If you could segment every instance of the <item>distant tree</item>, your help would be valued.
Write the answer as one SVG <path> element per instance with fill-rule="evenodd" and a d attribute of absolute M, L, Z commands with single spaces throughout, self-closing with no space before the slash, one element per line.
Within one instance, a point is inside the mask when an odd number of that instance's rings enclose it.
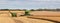
<path fill-rule="evenodd" d="M 23 9 L 24 12 L 26 9 Z"/>
<path fill-rule="evenodd" d="M 36 11 L 33 9 L 29 10 L 32 11 Z"/>
<path fill-rule="evenodd" d="M 36 11 L 42 11 L 44 9 L 36 9 Z"/>
<path fill-rule="evenodd" d="M 10 10 L 8 9 L 0 9 L 1 10 Z"/>
<path fill-rule="evenodd" d="M 36 9 L 36 11 L 40 11 L 40 9 Z"/>
<path fill-rule="evenodd" d="M 58 9 L 57 7 L 56 11 L 60 11 L 59 7 Z"/>

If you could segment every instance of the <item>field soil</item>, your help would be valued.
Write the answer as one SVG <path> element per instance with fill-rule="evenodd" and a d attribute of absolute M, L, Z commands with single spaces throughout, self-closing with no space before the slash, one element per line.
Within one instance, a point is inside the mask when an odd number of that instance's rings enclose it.
<path fill-rule="evenodd" d="M 31 11 L 30 14 L 34 16 L 38 15 L 36 16 L 43 16 L 41 17 L 48 16 L 53 16 L 51 17 L 55 16 L 59 17 L 60 15 L 60 10 L 59 12 L 57 11 Z"/>
<path fill-rule="evenodd" d="M 60 12 L 48 11 L 32 11 L 30 12 L 31 16 L 21 16 L 19 15 L 24 15 L 24 11 L 9 11 L 11 12 L 7 11 L 0 11 L 0 23 L 54 23 L 56 22 L 48 21 L 48 19 L 50 20 L 52 20 L 60 22 Z M 10 12 L 17 13 L 17 15 L 18 17 L 11 17 L 11 16 Z M 47 19 L 47 20 L 43 20 L 38 18 L 40 18 Z M 19 16 L 20 16 L 21 17 L 19 17 Z"/>
<path fill-rule="evenodd" d="M 15 23 L 14 20 L 13 20 L 9 17 L 0 17 L 0 23 Z"/>
<path fill-rule="evenodd" d="M 33 19 L 25 17 L 0 17 L 0 23 L 54 23 L 54 22 L 43 20 L 39 19 L 41 20 L 35 19 Z"/>
<path fill-rule="evenodd" d="M 15 20 L 21 21 L 21 23 L 54 23 L 54 22 L 43 20 L 39 19 L 41 20 L 35 19 L 33 19 L 25 17 L 14 17 Z"/>

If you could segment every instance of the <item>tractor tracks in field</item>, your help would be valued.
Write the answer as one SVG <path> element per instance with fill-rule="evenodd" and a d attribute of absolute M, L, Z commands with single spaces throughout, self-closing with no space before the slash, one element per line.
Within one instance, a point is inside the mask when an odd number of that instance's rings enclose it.
<path fill-rule="evenodd" d="M 44 20 L 56 23 L 60 23 L 59 21 L 52 20 L 43 18 L 36 18 L 32 17 L 28 17 L 26 18 L 35 19 L 40 20 Z M 24 22 L 17 19 L 16 20 L 16 16 L 15 18 L 11 18 L 13 19 L 15 23 L 22 23 Z"/>
<path fill-rule="evenodd" d="M 13 19 L 15 23 L 23 23 L 23 22 L 14 18 L 11 19 Z"/>
<path fill-rule="evenodd" d="M 50 21 L 56 23 L 60 23 L 59 21 L 50 20 L 50 19 L 38 18 L 28 17 L 29 18 L 34 19 L 43 20 Z"/>
<path fill-rule="evenodd" d="M 22 21 L 14 19 L 15 22 L 18 23 L 24 23 Z"/>

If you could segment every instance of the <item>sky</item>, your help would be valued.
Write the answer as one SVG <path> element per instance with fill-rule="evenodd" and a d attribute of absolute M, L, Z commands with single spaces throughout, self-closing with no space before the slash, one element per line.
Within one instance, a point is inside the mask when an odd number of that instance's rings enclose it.
<path fill-rule="evenodd" d="M 60 8 L 60 0 L 0 0 L 0 9 L 40 9 L 38 8 L 43 9 L 53 9 Z"/>

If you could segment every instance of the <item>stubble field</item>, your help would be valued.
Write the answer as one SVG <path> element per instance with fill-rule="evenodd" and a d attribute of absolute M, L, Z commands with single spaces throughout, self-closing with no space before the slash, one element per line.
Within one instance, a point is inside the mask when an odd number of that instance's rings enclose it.
<path fill-rule="evenodd" d="M 35 19 L 35 18 L 44 18 L 44 19 L 50 19 L 50 20 L 58 21 L 59 22 L 60 21 L 60 12 L 53 12 L 53 11 L 32 11 L 30 13 L 32 16 L 20 16 L 20 15 L 23 15 L 24 14 L 24 11 L 11 11 L 11 12 L 14 12 L 17 13 L 17 15 L 18 17 L 11 17 L 11 15 L 9 11 L 0 11 L 0 23 L 55 23 L 47 20 L 49 20 Z M 20 17 L 19 16 L 20 16 Z"/>

